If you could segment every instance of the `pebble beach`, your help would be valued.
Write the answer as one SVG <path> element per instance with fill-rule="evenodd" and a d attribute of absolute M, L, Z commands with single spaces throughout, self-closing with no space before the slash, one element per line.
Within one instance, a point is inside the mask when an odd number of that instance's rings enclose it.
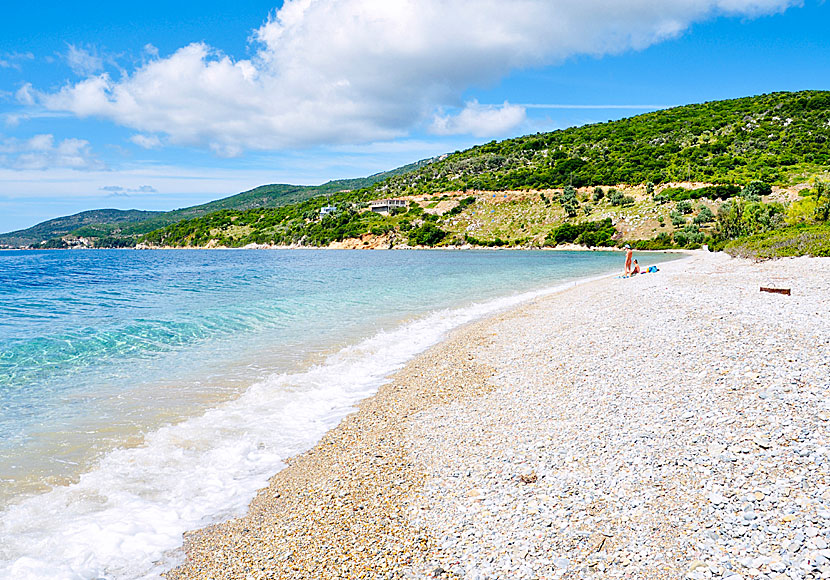
<path fill-rule="evenodd" d="M 309 451 L 294 458 L 261 490 L 244 517 L 187 534 L 183 565 L 165 574 L 168 579 L 497 578 L 792 579 L 830 578 L 830 259 L 800 258 L 757 263 L 703 251 L 660 266 L 660 272 L 625 279 L 609 277 L 581 284 L 462 328 L 414 360 Z M 790 288 L 791 295 L 761 292 L 760 287 Z"/>

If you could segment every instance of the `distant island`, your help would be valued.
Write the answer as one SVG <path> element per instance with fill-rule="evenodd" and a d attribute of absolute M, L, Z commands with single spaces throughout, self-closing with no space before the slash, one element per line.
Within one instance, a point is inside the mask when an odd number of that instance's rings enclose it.
<path fill-rule="evenodd" d="M 306 247 L 360 248 L 449 247 L 503 247 L 534 248 L 576 244 L 587 247 L 610 247 L 630 243 L 640 249 L 696 248 L 702 246 L 758 258 L 792 255 L 830 255 L 830 172 L 830 91 L 805 91 L 777 93 L 677 107 L 621 120 L 492 142 L 361 179 L 333 181 L 320 186 L 269 185 L 203 205 L 167 212 L 97 210 L 54 220 L 0 236 L 1 246 L 40 248 L 99 247 L 179 248 Z M 396 205 L 379 210 L 381 200 L 396 199 Z"/>

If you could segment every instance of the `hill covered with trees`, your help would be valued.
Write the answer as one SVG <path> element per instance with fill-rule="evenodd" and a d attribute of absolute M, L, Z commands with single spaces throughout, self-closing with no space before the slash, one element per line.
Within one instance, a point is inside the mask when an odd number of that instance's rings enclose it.
<path fill-rule="evenodd" d="M 551 246 L 566 243 L 600 246 L 631 242 L 641 248 L 697 247 L 705 242 L 719 249 L 732 239 L 776 231 L 791 223 L 816 221 L 817 211 L 795 210 L 806 204 L 820 205 L 830 157 L 830 92 L 807 91 L 796 93 L 780 93 L 673 108 L 617 121 L 493 142 L 442 157 L 364 189 L 275 209 L 223 212 L 185 221 L 148 234 L 142 241 L 152 246 L 212 246 L 239 247 L 251 244 L 325 246 L 351 240 L 346 247 L 392 247 L 399 245 Z M 407 199 L 408 207 L 386 217 L 367 211 L 367 201 L 384 197 Z M 335 205 L 338 211 L 325 216 L 319 213 L 323 205 Z"/>

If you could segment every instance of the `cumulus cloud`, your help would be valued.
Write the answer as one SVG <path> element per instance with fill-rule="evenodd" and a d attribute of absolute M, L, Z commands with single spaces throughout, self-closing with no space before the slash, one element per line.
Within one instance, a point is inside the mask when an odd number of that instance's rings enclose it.
<path fill-rule="evenodd" d="M 469 105 L 455 118 L 437 112 L 462 105 L 461 96 L 470 88 L 495 82 L 513 69 L 554 64 L 579 53 L 598 56 L 642 49 L 680 34 L 695 22 L 718 16 L 754 16 L 782 11 L 799 0 L 559 0 L 338 0 L 288 0 L 251 36 L 256 50 L 251 59 L 235 60 L 202 43 L 190 44 L 163 58 L 146 49 L 149 61 L 117 80 L 105 73 L 68 85 L 56 93 L 38 95 L 40 103 L 53 110 L 69 111 L 80 117 L 97 116 L 144 133 L 166 135 L 170 143 L 211 147 L 219 155 L 233 156 L 246 149 L 273 149 L 329 144 L 363 143 L 400 137 L 429 124 L 435 132 L 470 132 L 483 137 L 486 127 L 502 132 L 523 119 L 523 112 L 511 105 L 494 108 Z M 99 64 L 92 59 L 88 71 Z"/>
<path fill-rule="evenodd" d="M 0 141 L 0 167 L 18 170 L 42 170 L 54 168 L 65 168 L 77 170 L 100 170 L 105 166 L 95 156 L 88 141 L 79 139 L 65 139 L 56 143 L 53 134 L 40 134 L 25 140 L 11 138 Z"/>

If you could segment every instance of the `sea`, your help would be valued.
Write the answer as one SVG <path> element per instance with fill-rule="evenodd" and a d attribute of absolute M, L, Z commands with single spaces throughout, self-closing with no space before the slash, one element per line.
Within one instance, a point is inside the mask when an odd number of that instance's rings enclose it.
<path fill-rule="evenodd" d="M 0 578 L 19 580 L 155 579 L 182 560 L 182 533 L 243 514 L 256 491 L 284 466 L 284 459 L 307 450 L 404 364 L 460 326 L 583 281 L 621 271 L 624 257 L 618 252 L 523 251 L 126 250 L 17 251 L 0 251 Z M 673 259 L 675 255 L 650 253 L 639 260 L 647 265 Z"/>

